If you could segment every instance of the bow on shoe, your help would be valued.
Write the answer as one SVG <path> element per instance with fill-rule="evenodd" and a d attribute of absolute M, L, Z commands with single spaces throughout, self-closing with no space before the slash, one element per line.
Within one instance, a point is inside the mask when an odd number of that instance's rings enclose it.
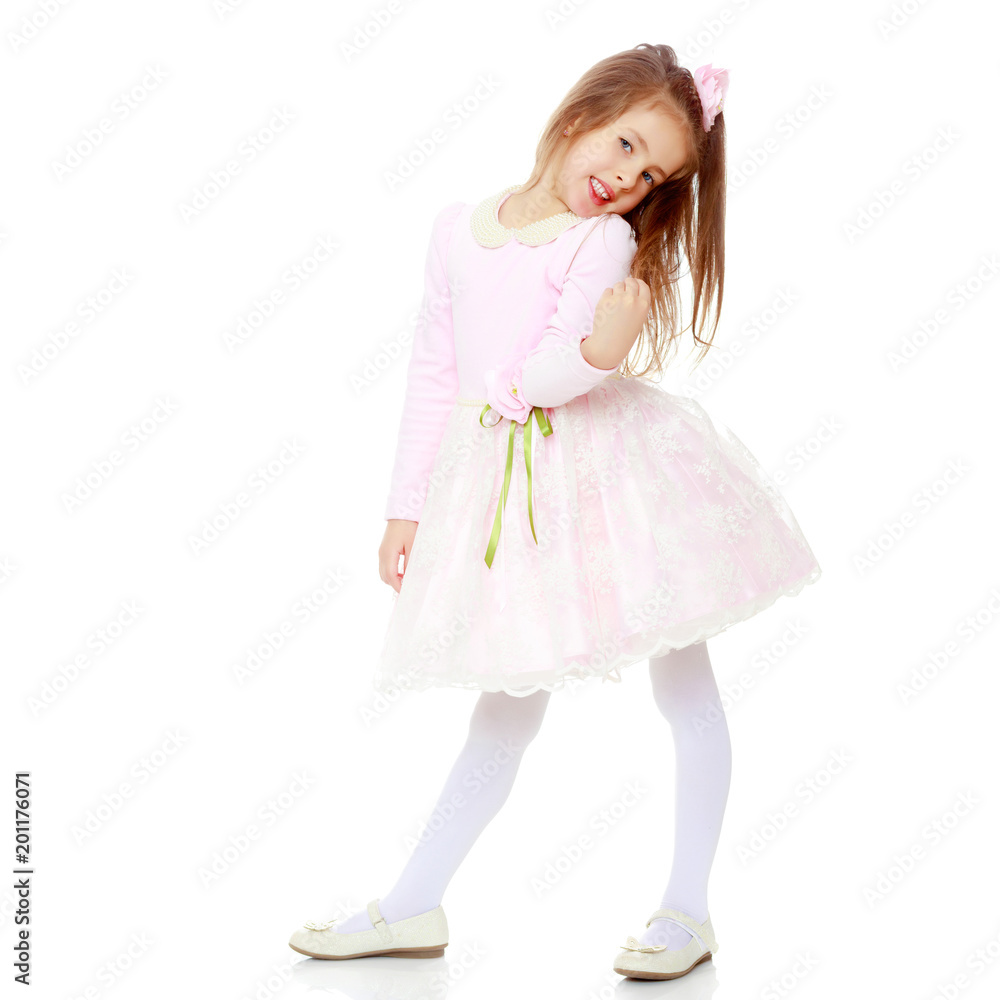
<path fill-rule="evenodd" d="M 317 931 L 324 931 L 330 928 L 337 922 L 336 919 L 331 919 L 326 921 L 308 921 L 303 926 L 307 929 Z"/>
<path fill-rule="evenodd" d="M 666 945 L 642 945 L 638 939 L 633 936 L 628 936 L 625 944 L 621 946 L 624 950 L 651 953 L 666 950 Z"/>

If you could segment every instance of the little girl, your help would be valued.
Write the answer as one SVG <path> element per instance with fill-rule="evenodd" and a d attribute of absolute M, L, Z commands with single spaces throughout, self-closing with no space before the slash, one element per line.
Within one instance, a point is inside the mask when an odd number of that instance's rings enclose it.
<path fill-rule="evenodd" d="M 441 898 L 464 857 L 508 796 L 525 749 L 539 730 L 552 691 L 593 678 L 620 680 L 622 667 L 648 659 L 654 701 L 672 728 L 677 764 L 674 855 L 668 884 L 641 937 L 627 937 L 612 967 L 624 977 L 665 980 L 683 975 L 718 950 L 707 905 L 707 885 L 728 795 L 731 761 L 729 735 L 705 641 L 820 578 L 820 567 L 787 503 L 744 444 L 693 400 L 666 393 L 645 376 L 660 373 L 681 335 L 678 279 L 682 252 L 693 284 L 692 333 L 705 355 L 717 325 L 724 280 L 725 132 L 722 105 L 729 73 L 706 64 L 693 72 L 678 65 L 672 47 L 642 44 L 596 63 L 572 89 L 548 120 L 530 177 L 473 205 L 454 201 L 436 215 L 426 263 L 426 295 L 413 346 L 380 558 L 380 576 L 396 593 L 374 685 L 378 691 L 449 686 L 480 691 L 464 746 L 443 788 L 433 815 L 452 817 L 417 847 L 390 892 L 344 920 L 306 923 L 288 942 L 297 951 L 316 958 L 343 959 L 375 954 L 440 956 L 449 939 Z M 484 783 L 464 780 L 486 764 L 496 776 Z M 641 372 L 631 364 L 636 341 L 649 357 Z M 706 341 L 706 311 L 714 301 L 715 319 Z M 717 721 L 709 727 L 692 725 L 708 713 Z"/>

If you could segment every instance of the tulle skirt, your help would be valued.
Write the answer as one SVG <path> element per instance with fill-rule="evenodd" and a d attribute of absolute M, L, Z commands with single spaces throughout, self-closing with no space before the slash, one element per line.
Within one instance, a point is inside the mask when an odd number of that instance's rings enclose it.
<path fill-rule="evenodd" d="M 490 566 L 486 562 L 508 465 L 510 419 L 487 428 L 479 422 L 486 400 L 458 399 L 448 417 L 399 593 L 395 593 L 372 687 L 381 692 L 444 686 L 525 695 L 596 677 L 621 681 L 621 667 L 709 638 L 818 580 L 822 571 L 787 502 L 753 456 L 728 427 L 713 422 L 698 401 L 669 394 L 645 378 L 615 375 L 562 406 L 543 409 L 553 432 L 545 437 L 533 417 L 530 439 L 531 513 L 524 449 L 525 425 L 515 422 L 506 504 Z M 498 419 L 490 409 L 482 420 Z"/>

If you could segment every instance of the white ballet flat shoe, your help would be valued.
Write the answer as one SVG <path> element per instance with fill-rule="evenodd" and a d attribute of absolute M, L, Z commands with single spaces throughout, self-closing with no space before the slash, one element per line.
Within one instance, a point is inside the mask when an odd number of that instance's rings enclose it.
<path fill-rule="evenodd" d="M 288 943 L 293 950 L 313 958 L 337 960 L 377 955 L 393 955 L 415 958 L 442 957 L 448 942 L 448 926 L 442 905 L 420 914 L 389 923 L 384 920 L 378 906 L 379 899 L 367 903 L 367 910 L 374 928 L 350 933 L 338 933 L 330 928 L 339 921 L 331 920 L 307 923 L 293 933 Z"/>
<path fill-rule="evenodd" d="M 629 935 L 614 963 L 614 971 L 625 977 L 637 979 L 662 980 L 677 978 L 686 974 L 701 963 L 710 960 L 719 947 L 714 934 L 710 915 L 702 925 L 689 915 L 674 909 L 659 909 L 652 914 L 646 924 L 647 929 L 655 919 L 666 918 L 681 925 L 694 936 L 683 948 L 669 951 L 665 945 L 642 945 L 637 938 Z"/>

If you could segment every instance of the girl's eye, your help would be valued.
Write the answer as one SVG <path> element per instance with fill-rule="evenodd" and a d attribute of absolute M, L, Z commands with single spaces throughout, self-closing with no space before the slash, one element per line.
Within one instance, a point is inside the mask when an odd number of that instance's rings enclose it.
<path fill-rule="evenodd" d="M 653 187 L 654 181 L 652 175 L 650 175 L 648 171 L 644 171 L 643 176 L 648 179 L 648 184 Z M 621 142 L 628 146 L 628 151 L 631 152 L 631 143 L 625 137 L 620 137 Z"/>

